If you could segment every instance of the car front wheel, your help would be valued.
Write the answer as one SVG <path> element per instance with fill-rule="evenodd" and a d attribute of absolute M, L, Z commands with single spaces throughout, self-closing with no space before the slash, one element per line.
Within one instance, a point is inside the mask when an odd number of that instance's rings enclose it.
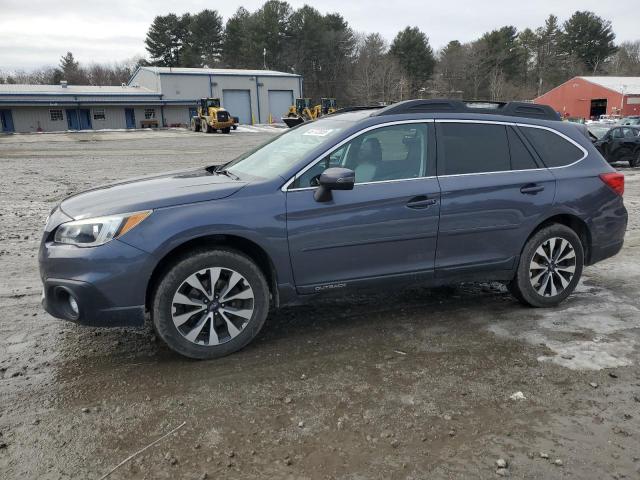
<path fill-rule="evenodd" d="M 158 284 L 152 301 L 152 317 L 155 330 L 171 349 L 185 356 L 196 359 L 208 359 L 224 356 L 243 348 L 258 334 L 266 319 L 269 307 L 269 289 L 264 275 L 253 261 L 238 251 L 220 249 L 216 250 L 198 250 L 180 258 L 168 269 Z"/>
<path fill-rule="evenodd" d="M 584 251 L 582 243 L 575 231 L 564 225 L 556 224 L 544 228 L 539 231 L 528 240 L 523 250 L 515 277 L 508 286 L 512 294 L 524 304 L 535 307 L 549 307 L 556 306 L 572 293 L 580 280 L 584 262 Z"/>

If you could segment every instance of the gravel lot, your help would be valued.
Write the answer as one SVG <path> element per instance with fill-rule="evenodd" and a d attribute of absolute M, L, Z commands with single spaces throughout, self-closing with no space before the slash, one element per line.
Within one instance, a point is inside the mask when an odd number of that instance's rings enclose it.
<path fill-rule="evenodd" d="M 619 256 L 587 269 L 577 293 L 557 309 L 534 310 L 521 307 L 497 284 L 466 285 L 432 290 L 418 288 L 376 296 L 361 295 L 285 309 L 271 316 L 258 339 L 242 352 L 217 361 L 196 362 L 177 357 L 153 337 L 151 330 L 102 330 L 85 328 L 52 319 L 39 306 L 40 285 L 37 268 L 37 249 L 45 216 L 58 201 L 90 186 L 137 175 L 225 161 L 273 136 L 267 128 L 224 135 L 203 135 L 180 130 L 0 136 L 0 217 L 5 228 L 0 232 L 0 477 L 8 479 L 98 479 L 129 456 L 185 422 L 179 430 L 118 468 L 109 478 L 382 479 L 498 478 L 498 474 L 525 479 L 573 479 L 640 478 L 640 170 L 619 165 L 627 176 L 626 204 L 631 216 L 624 250 Z M 506 460 L 507 468 L 496 471 L 498 458 Z"/>

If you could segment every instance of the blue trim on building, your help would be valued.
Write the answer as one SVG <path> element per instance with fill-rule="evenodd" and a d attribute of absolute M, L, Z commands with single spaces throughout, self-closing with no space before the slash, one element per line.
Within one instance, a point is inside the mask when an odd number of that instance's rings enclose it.
<path fill-rule="evenodd" d="M 258 80 L 259 78 L 256 74 L 255 78 L 256 88 L 257 104 L 257 108 L 258 118 L 257 123 L 260 124 L 261 122 L 261 118 L 260 97 L 260 88 L 258 84 Z"/>
<path fill-rule="evenodd" d="M 0 93 L 0 97 L 13 96 L 45 96 L 49 97 L 70 96 L 76 97 L 89 96 L 87 97 L 96 96 L 124 97 L 151 96 L 162 97 L 162 95 L 156 92 L 124 93 L 109 93 L 105 92 L 87 93 L 45 92 L 21 92 L 5 93 Z"/>

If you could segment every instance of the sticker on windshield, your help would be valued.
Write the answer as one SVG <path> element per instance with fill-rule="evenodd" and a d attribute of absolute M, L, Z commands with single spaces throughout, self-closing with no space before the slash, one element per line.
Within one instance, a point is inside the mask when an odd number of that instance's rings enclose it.
<path fill-rule="evenodd" d="M 323 137 L 328 135 L 336 129 L 311 128 L 302 135 L 307 136 L 316 136 Z"/>

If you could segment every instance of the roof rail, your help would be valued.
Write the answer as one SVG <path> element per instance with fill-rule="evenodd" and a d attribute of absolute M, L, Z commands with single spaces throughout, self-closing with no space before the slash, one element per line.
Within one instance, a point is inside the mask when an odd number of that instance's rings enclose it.
<path fill-rule="evenodd" d="M 338 109 L 330 114 L 337 114 L 350 112 L 355 111 L 357 111 L 379 109 L 385 108 L 384 106 L 376 105 L 372 105 L 368 106 L 365 105 L 361 106 L 356 106 L 346 107 Z"/>
<path fill-rule="evenodd" d="M 428 99 L 426 100 L 409 100 L 396 103 L 371 114 L 374 116 L 419 113 L 472 113 L 500 115 L 548 120 L 561 120 L 558 114 L 551 106 L 522 102 L 500 102 L 478 101 L 466 101 L 450 99 Z"/>

